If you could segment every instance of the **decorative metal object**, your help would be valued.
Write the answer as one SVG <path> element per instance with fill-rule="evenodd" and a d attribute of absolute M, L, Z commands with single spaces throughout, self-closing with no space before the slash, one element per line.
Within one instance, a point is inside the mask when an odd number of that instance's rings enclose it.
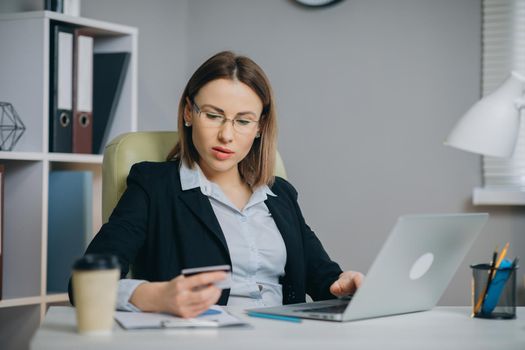
<path fill-rule="evenodd" d="M 22 121 L 18 115 L 12 104 L 7 102 L 0 102 L 0 151 L 11 151 L 19 140 L 24 132 L 26 128 Z"/>

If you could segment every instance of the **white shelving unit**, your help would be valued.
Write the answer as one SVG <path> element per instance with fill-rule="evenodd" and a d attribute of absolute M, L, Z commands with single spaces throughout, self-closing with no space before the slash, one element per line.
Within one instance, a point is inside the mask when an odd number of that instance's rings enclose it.
<path fill-rule="evenodd" d="M 132 54 L 115 116 L 109 132 L 108 141 L 122 133 L 137 130 L 137 62 L 138 32 L 136 28 L 45 11 L 0 15 L 0 100 L 12 103 L 27 129 L 12 152 L 0 151 L 0 163 L 5 164 L 3 267 L 3 294 L 0 303 L 0 340 L 8 335 L 9 327 L 5 327 L 10 320 L 18 320 L 22 324 L 31 324 L 33 329 L 25 327 L 27 333 L 32 332 L 43 318 L 49 304 L 68 302 L 67 294 L 48 294 L 46 286 L 47 262 L 48 191 L 49 171 L 61 169 L 88 170 L 93 172 L 93 228 L 95 233 L 101 225 L 101 173 L 102 155 L 50 153 L 48 149 L 49 139 L 49 112 L 50 22 L 57 21 L 85 27 L 94 37 L 94 52 L 109 52 L 126 51 Z"/>

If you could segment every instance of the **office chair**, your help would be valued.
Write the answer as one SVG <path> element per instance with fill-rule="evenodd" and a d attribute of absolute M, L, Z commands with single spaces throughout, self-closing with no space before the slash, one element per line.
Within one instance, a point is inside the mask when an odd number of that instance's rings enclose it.
<path fill-rule="evenodd" d="M 178 140 L 178 132 L 173 132 L 162 131 L 158 132 L 135 132 L 125 133 L 112 140 L 105 148 L 103 159 L 102 174 L 102 215 L 103 223 L 107 222 L 115 206 L 126 188 L 126 179 L 133 164 L 143 161 L 149 161 L 158 162 L 165 161 L 167 156 Z M 275 175 L 285 178 L 287 177 L 283 162 L 278 152 L 277 154 L 276 161 Z"/>

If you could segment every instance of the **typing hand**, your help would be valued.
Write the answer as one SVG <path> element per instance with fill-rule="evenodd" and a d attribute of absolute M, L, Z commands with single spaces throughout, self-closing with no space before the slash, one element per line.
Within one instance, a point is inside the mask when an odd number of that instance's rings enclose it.
<path fill-rule="evenodd" d="M 362 273 L 354 271 L 346 271 L 341 273 L 338 280 L 333 283 L 330 287 L 330 292 L 337 297 L 341 297 L 350 295 L 354 294 L 357 289 L 361 286 L 364 276 Z"/>

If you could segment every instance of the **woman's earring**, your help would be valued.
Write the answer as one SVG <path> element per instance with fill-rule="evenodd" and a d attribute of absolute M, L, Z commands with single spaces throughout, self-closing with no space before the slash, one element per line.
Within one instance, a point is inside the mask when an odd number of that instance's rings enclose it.
<path fill-rule="evenodd" d="M 255 137 L 256 138 L 260 138 L 261 134 L 258 132 Z"/>
<path fill-rule="evenodd" d="M 191 123 L 186 121 L 184 124 L 186 127 L 190 127 L 191 125 Z"/>

